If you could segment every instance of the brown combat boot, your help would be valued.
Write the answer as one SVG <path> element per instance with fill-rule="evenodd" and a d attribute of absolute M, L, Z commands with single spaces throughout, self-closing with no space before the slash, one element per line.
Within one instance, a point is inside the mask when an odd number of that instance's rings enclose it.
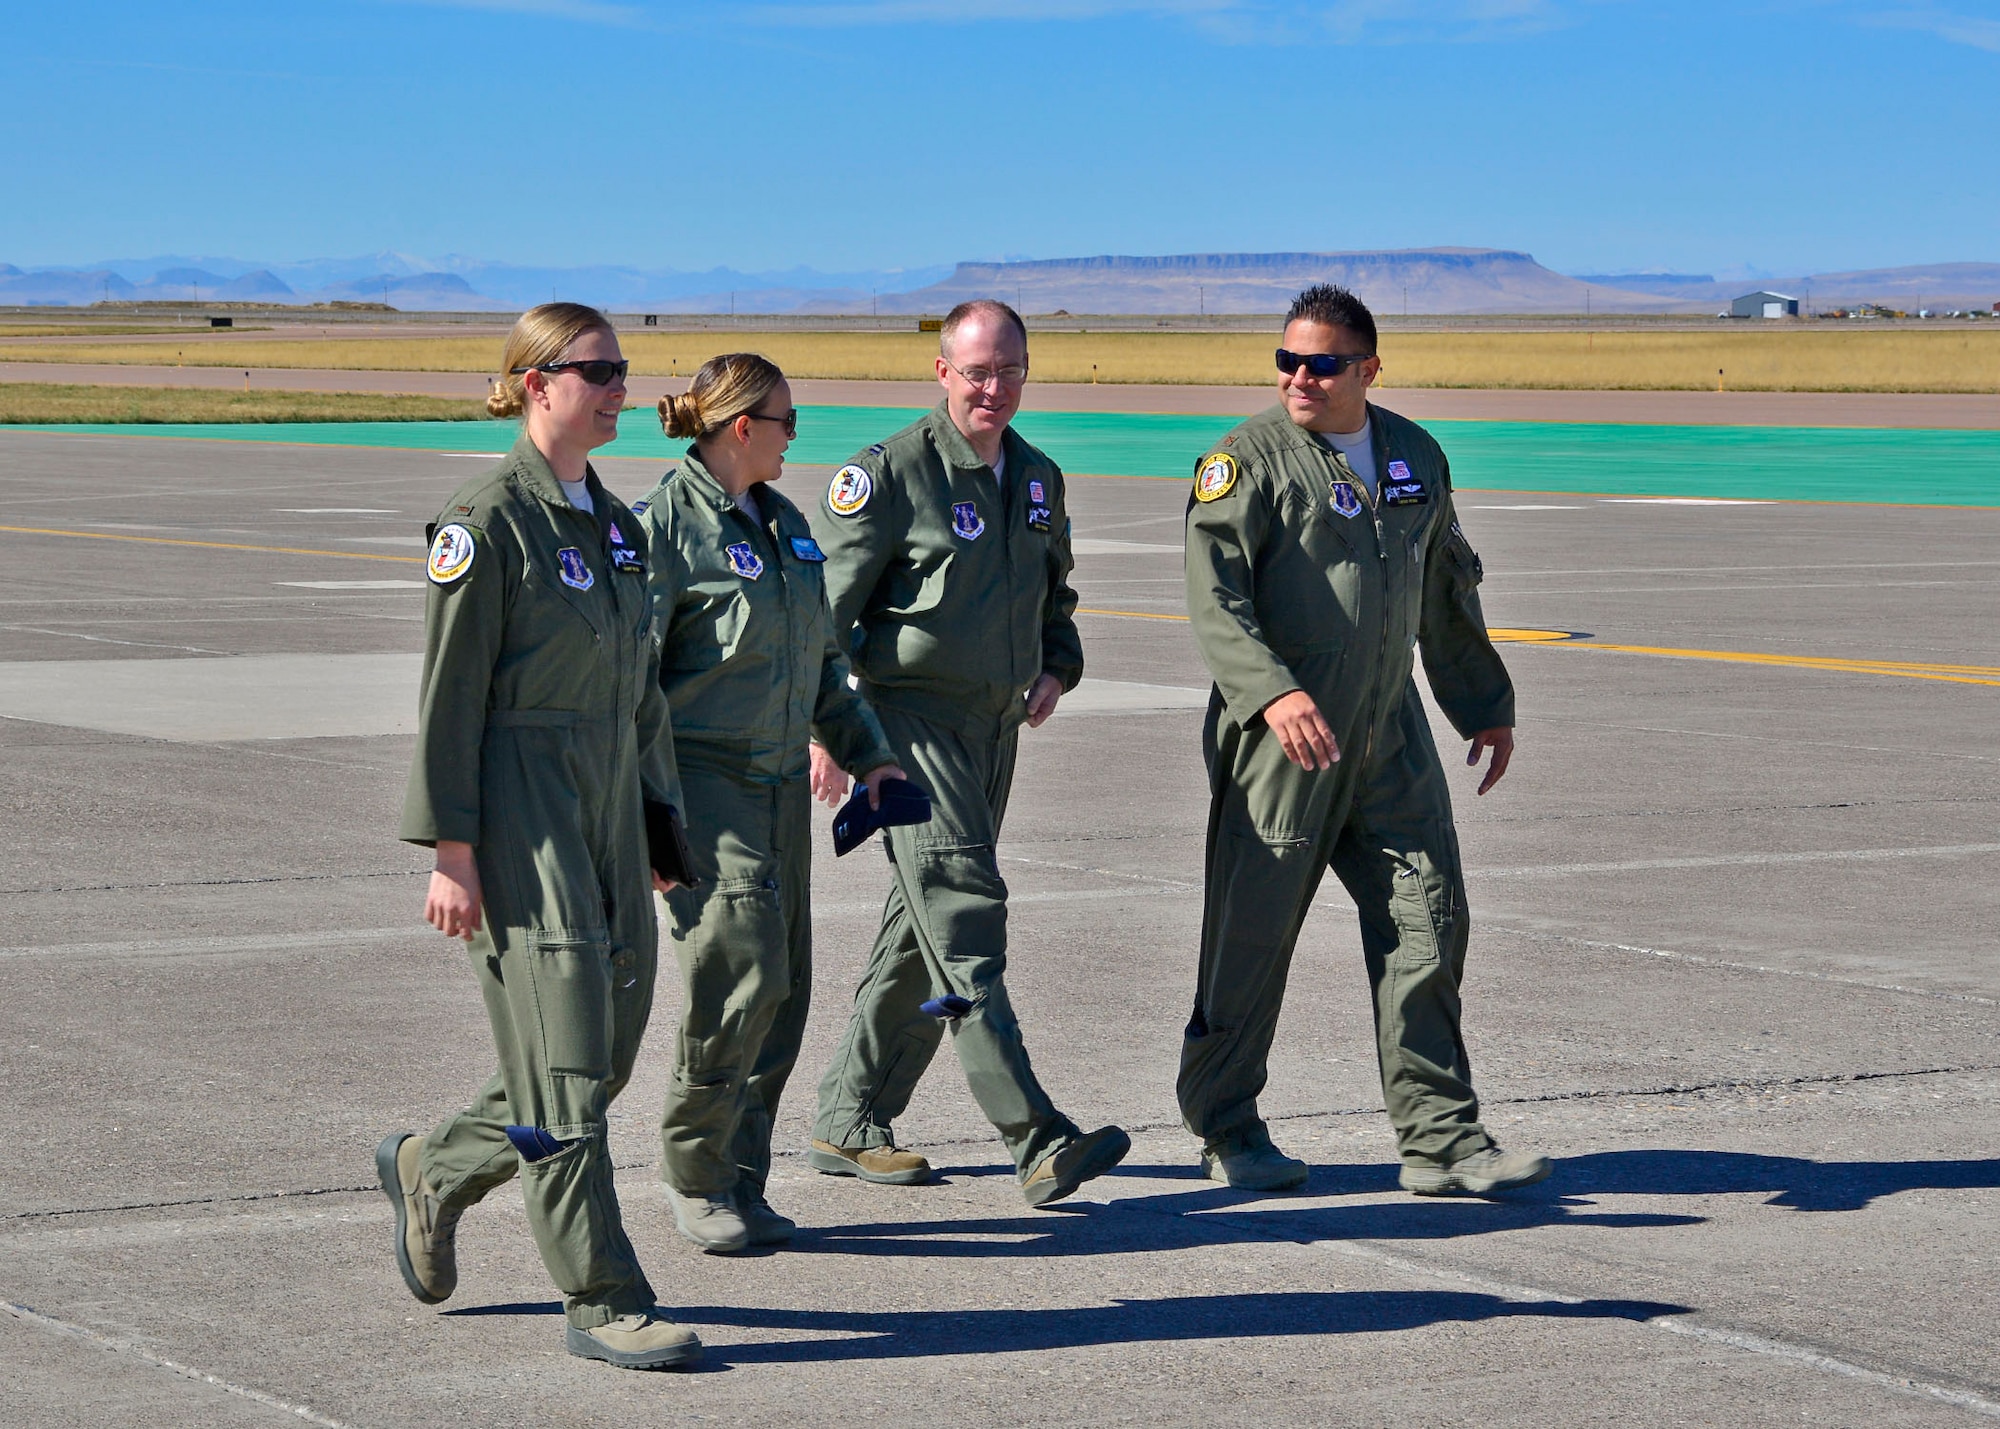
<path fill-rule="evenodd" d="M 604 1361 L 617 1367 L 635 1369 L 658 1369 L 690 1367 L 701 1359 L 702 1345 L 694 1331 L 653 1314 L 628 1314 L 591 1330 L 570 1326 L 566 1328 L 566 1347 L 571 1355 Z"/>
<path fill-rule="evenodd" d="M 424 1182 L 418 1166 L 421 1140 L 412 1133 L 392 1133 L 379 1144 L 375 1157 L 382 1187 L 395 1209 L 396 1258 L 399 1270 L 410 1292 L 423 1304 L 441 1303 L 451 1295 L 456 1287 L 455 1230 L 462 1210 L 442 1205 L 435 1191 Z"/>
<path fill-rule="evenodd" d="M 855 1149 L 842 1148 L 816 1139 L 811 1142 L 808 1154 L 808 1165 L 825 1174 L 857 1177 L 870 1182 L 905 1185 L 929 1181 L 934 1173 L 930 1163 L 921 1155 L 892 1146 Z"/>
<path fill-rule="evenodd" d="M 1086 1134 L 1045 1158 L 1022 1184 L 1023 1196 L 1031 1207 L 1039 1207 L 1069 1196 L 1085 1182 L 1107 1173 L 1120 1162 L 1131 1148 L 1130 1136 L 1117 1126 L 1107 1126 Z"/>

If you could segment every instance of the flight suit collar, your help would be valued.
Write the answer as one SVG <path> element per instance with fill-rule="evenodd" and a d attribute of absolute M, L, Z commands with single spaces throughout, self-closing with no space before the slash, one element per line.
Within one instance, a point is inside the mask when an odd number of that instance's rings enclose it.
<path fill-rule="evenodd" d="M 954 467 L 970 470 L 987 469 L 987 464 L 972 448 L 969 441 L 952 421 L 946 400 L 940 400 L 929 418 L 933 439 L 941 454 Z M 1003 450 L 1006 454 L 1010 468 L 1014 465 L 1016 447 L 1020 441 L 1010 425 L 1003 433 Z"/>
<path fill-rule="evenodd" d="M 562 509 L 574 509 L 543 453 L 523 430 L 510 452 L 509 459 L 522 487 L 549 505 Z M 602 528 L 608 519 L 610 498 L 593 468 L 587 463 L 585 477 L 586 488 L 592 500 L 594 513 L 577 513 L 590 517 Z"/>
<path fill-rule="evenodd" d="M 683 458 L 683 479 L 694 493 L 717 511 L 724 511 L 735 507 L 735 501 L 722 487 L 717 479 L 700 460 L 697 447 L 690 445 Z"/>

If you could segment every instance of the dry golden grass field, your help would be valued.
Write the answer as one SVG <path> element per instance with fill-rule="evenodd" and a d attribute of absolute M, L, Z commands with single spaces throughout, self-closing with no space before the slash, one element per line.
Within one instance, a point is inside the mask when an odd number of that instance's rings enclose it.
<path fill-rule="evenodd" d="M 2000 392 L 2000 324 L 1944 324 L 1921 330 L 1812 323 L 1771 327 L 1719 324 L 1714 329 L 1425 332 L 1383 334 L 1384 386 L 1558 390 L 1713 390 L 1718 383 L 1739 391 Z M 363 370 L 486 372 L 497 362 L 499 342 L 491 337 L 324 339 L 200 336 L 183 344 L 97 343 L 0 347 L 0 360 Z M 1269 382 L 1275 336 L 1251 333 L 1041 332 L 1033 341 L 1033 373 L 1042 381 L 1249 385 Z M 915 332 L 639 333 L 624 333 L 625 349 L 642 375 L 685 375 L 714 353 L 744 346 L 765 353 L 796 377 L 839 379 L 914 379 L 930 377 L 936 338 Z"/>
<path fill-rule="evenodd" d="M 264 390 L 249 391 L 31 383 L 0 383 L 0 424 L 81 423 L 225 423 L 472 420 L 486 417 L 483 403 L 427 397 L 347 393 L 299 393 Z"/>

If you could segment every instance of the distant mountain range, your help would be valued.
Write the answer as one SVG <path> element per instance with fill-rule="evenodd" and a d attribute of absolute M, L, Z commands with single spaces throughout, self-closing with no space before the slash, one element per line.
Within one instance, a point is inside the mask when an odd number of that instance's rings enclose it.
<path fill-rule="evenodd" d="M 613 266 L 541 267 L 450 257 L 432 261 L 394 252 L 284 264 L 209 257 L 115 259 L 81 268 L 23 269 L 0 263 L 0 305 L 85 305 L 105 301 L 248 302 L 274 304 L 377 300 L 406 311 L 515 311 L 552 297 L 572 298 L 628 313 L 940 313 L 969 296 L 1000 296 L 1029 311 L 1116 314 L 1273 313 L 1310 282 L 1332 281 L 1355 290 L 1380 314 L 1703 313 L 1758 285 L 1804 299 L 1819 308 L 1875 302 L 1902 307 L 1987 307 L 2000 298 L 2000 264 L 1958 263 L 1809 275 L 1763 282 L 1718 282 L 1712 275 L 1667 273 L 1562 275 L 1518 251 L 1440 247 L 1372 252 L 1224 253 L 1154 257 L 1108 256 L 850 272 L 713 270 L 694 272 Z"/>

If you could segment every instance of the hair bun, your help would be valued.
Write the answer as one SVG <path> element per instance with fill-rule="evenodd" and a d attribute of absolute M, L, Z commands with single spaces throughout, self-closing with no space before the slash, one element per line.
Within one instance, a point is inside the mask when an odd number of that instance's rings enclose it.
<path fill-rule="evenodd" d="M 494 419 L 505 419 L 520 415 L 524 409 L 524 404 L 520 395 L 513 390 L 510 384 L 503 381 L 493 383 L 485 400 L 485 408 Z"/>
<path fill-rule="evenodd" d="M 665 435 L 674 438 L 696 439 L 702 435 L 701 403 L 698 397 L 691 391 L 682 395 L 669 394 L 662 397 L 657 405 Z"/>

